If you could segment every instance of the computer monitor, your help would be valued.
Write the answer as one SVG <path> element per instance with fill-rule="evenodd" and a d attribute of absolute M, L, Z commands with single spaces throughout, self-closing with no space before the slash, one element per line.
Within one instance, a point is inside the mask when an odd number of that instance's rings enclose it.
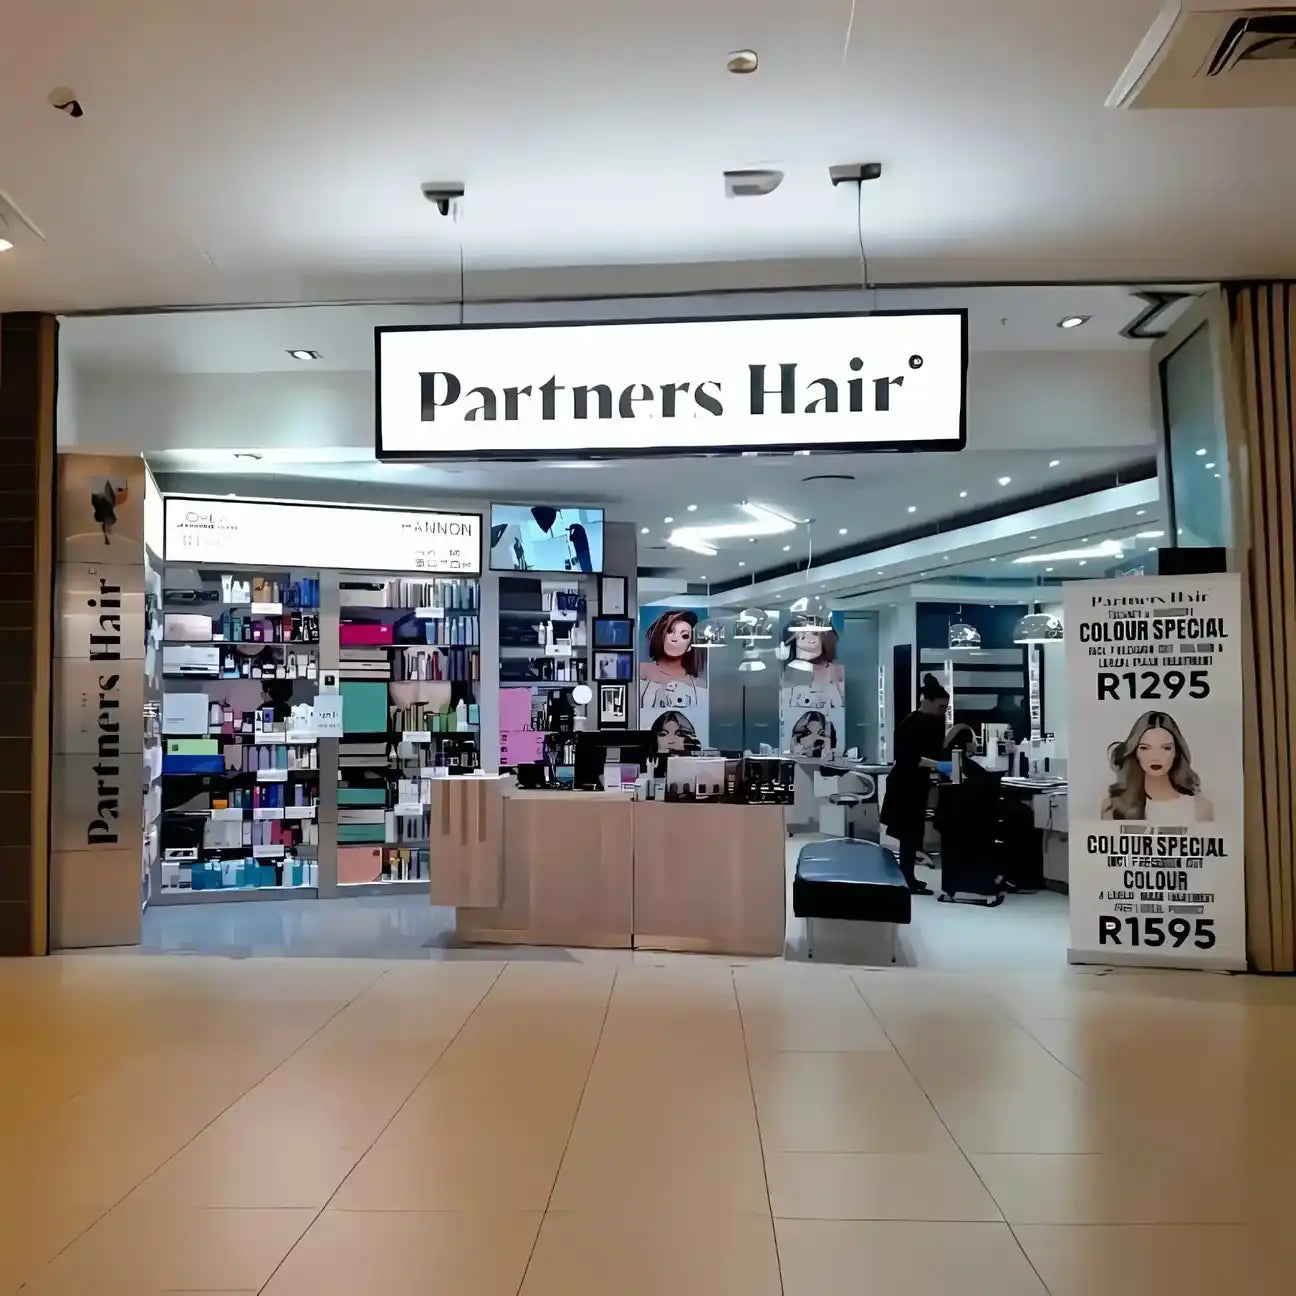
<path fill-rule="evenodd" d="M 576 744 L 574 777 L 576 788 L 597 788 L 601 783 L 605 766 L 610 758 L 618 764 L 618 757 L 611 754 L 615 751 L 619 753 L 619 764 L 635 764 L 642 771 L 650 753 L 654 747 L 654 739 L 648 731 L 624 730 L 579 731 L 575 736 Z"/>

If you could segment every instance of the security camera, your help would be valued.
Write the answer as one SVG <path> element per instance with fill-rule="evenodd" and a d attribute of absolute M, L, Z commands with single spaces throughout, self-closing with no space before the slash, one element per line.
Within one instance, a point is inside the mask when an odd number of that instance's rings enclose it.
<path fill-rule="evenodd" d="M 74 91 L 67 87 L 56 87 L 48 96 L 49 103 L 58 110 L 66 113 L 73 118 L 81 118 L 84 114 L 83 106 L 77 98 Z"/>
<path fill-rule="evenodd" d="M 449 216 L 454 202 L 463 198 L 465 193 L 465 185 L 461 182 L 426 182 L 421 187 L 422 194 L 427 201 L 434 204 L 442 216 Z"/>

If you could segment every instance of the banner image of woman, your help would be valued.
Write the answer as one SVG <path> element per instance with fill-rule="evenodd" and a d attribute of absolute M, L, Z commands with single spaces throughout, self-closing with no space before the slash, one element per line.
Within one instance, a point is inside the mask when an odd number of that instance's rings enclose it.
<path fill-rule="evenodd" d="M 806 628 L 793 622 L 783 632 L 783 643 L 787 658 L 781 675 L 779 701 L 781 749 L 795 755 L 823 758 L 837 751 L 845 732 L 844 668 L 837 658 L 839 628 Z"/>
<path fill-rule="evenodd" d="M 689 750 L 698 751 L 708 745 L 709 727 L 706 651 L 693 646 L 693 633 L 702 616 L 697 609 L 659 606 L 640 609 L 639 698 L 640 728 L 658 733 L 661 744 L 664 731 L 669 730 L 671 745 L 660 749 L 681 752 L 680 742 L 685 739 Z"/>

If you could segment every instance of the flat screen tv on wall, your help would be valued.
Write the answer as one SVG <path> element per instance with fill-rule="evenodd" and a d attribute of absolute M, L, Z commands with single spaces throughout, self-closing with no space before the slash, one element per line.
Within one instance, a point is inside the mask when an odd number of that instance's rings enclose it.
<path fill-rule="evenodd" d="M 603 572 L 603 509 L 493 504 L 491 509 L 490 568 L 495 571 L 588 574 Z"/>

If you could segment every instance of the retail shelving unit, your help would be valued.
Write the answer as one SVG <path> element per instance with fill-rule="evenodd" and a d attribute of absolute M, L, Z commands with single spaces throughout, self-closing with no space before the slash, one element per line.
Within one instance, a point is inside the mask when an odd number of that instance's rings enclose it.
<path fill-rule="evenodd" d="M 319 574 L 315 572 L 196 568 L 167 564 L 162 582 L 160 659 L 161 697 L 158 854 L 152 866 L 152 904 L 317 895 L 319 766 L 312 707 L 319 680 Z"/>
<path fill-rule="evenodd" d="M 429 811 L 432 779 L 480 766 L 478 689 L 481 677 L 481 588 L 477 577 L 427 578 L 346 575 L 339 581 L 338 638 L 344 733 L 338 752 L 336 888 L 341 895 L 426 891 L 429 873 Z"/>
<path fill-rule="evenodd" d="M 501 702 L 501 768 L 537 758 L 537 745 L 550 728 L 547 719 L 552 698 L 589 681 L 593 610 L 597 607 L 597 575 L 559 574 L 549 576 L 501 575 L 499 579 L 499 638 Z M 525 692 L 527 727 L 520 727 L 524 709 L 513 702 Z"/>

